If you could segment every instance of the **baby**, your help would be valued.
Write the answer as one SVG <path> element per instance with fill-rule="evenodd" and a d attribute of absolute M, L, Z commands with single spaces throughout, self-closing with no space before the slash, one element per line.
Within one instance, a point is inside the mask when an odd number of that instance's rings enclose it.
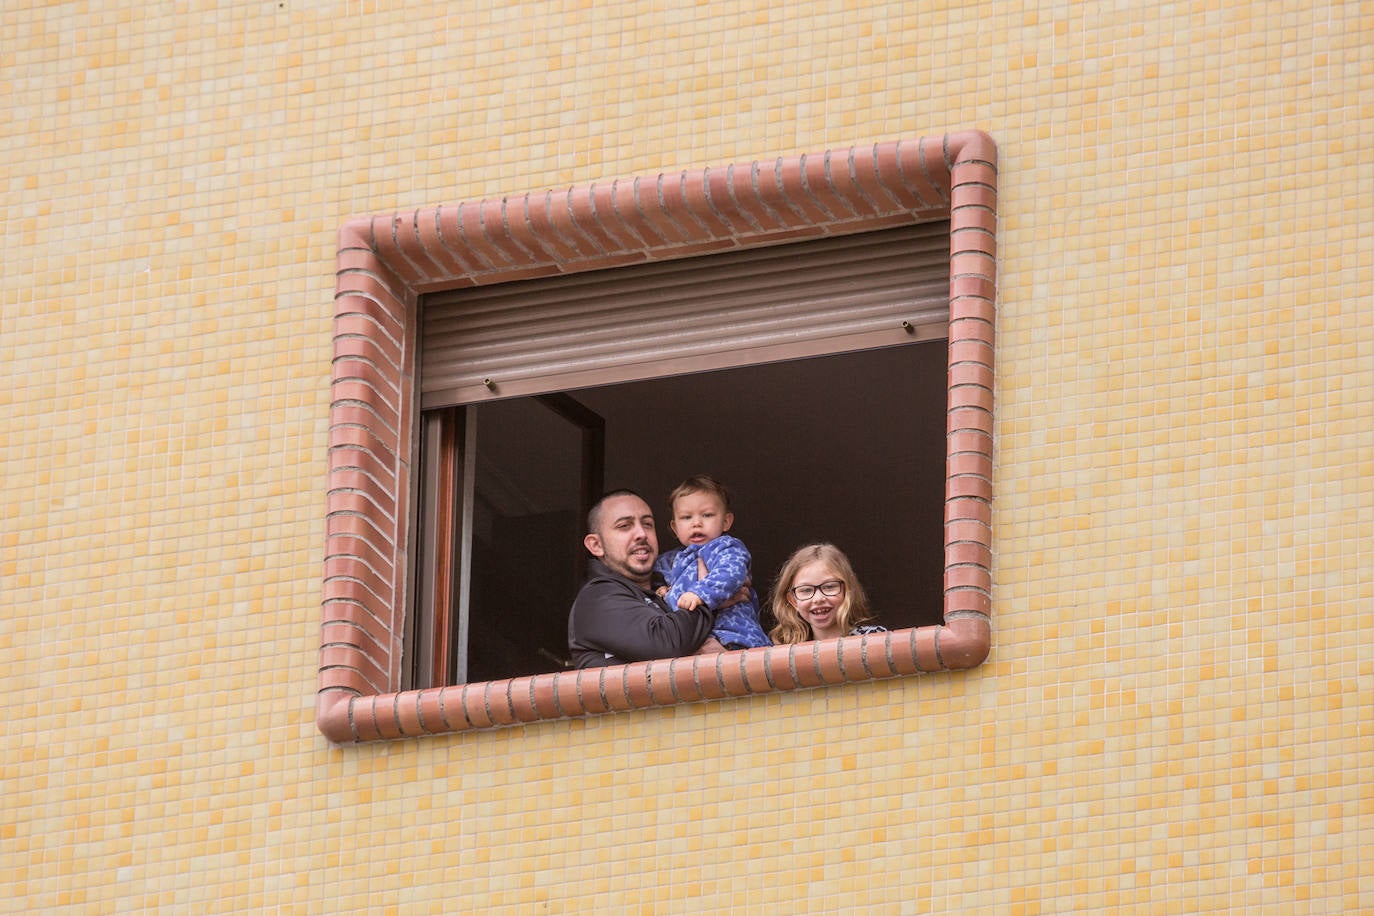
<path fill-rule="evenodd" d="M 664 576 L 667 586 L 658 590 L 669 606 L 681 610 L 692 610 L 705 605 L 718 611 L 712 635 L 726 650 L 769 646 L 771 642 L 761 626 L 758 596 L 751 586 L 747 588 L 748 600 L 721 608 L 733 595 L 749 585 L 751 556 L 744 543 L 727 533 L 734 521 L 727 490 L 721 483 L 706 475 L 695 475 L 685 480 L 670 494 L 671 528 L 683 547 L 665 552 L 657 561 L 656 570 Z"/>

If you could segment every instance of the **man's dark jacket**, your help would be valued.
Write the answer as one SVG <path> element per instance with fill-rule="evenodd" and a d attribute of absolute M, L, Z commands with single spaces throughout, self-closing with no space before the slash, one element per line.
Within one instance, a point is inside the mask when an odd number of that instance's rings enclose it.
<path fill-rule="evenodd" d="M 589 560 L 588 578 L 573 603 L 569 618 L 569 645 L 574 664 L 579 668 L 614 665 L 637 661 L 690 655 L 707 639 L 714 624 L 715 612 L 705 608 L 693 611 L 673 611 L 657 596 L 611 570 L 598 559 Z"/>

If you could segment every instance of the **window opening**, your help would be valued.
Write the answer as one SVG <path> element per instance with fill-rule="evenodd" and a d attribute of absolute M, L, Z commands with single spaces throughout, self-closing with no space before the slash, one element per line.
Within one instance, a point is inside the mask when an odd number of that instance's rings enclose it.
<path fill-rule="evenodd" d="M 581 541 L 584 510 L 602 489 L 601 451 L 604 447 L 605 482 L 639 488 L 659 519 L 660 551 L 678 546 L 667 524 L 666 494 L 683 476 L 704 470 L 726 481 L 735 496 L 736 532 L 753 552 L 756 588 L 766 597 L 776 570 L 793 548 L 810 540 L 834 540 L 850 555 L 886 626 L 894 628 L 939 623 L 942 607 L 945 386 L 946 347 L 938 341 L 590 388 L 562 395 L 519 398 L 427 413 L 448 417 L 464 414 L 466 447 L 454 450 L 477 457 L 475 462 L 449 461 L 443 465 L 472 483 L 439 488 L 467 502 L 454 507 L 451 517 L 466 520 L 456 567 L 469 573 L 451 578 L 452 596 L 435 596 L 439 614 L 421 609 L 417 618 L 444 621 L 443 607 L 452 607 L 455 631 L 442 664 L 450 684 L 562 670 L 567 664 L 567 611 L 586 571 Z"/>

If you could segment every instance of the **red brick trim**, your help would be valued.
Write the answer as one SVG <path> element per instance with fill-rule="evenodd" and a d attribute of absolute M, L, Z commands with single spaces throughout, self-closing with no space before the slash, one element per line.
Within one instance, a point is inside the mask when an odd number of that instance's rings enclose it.
<path fill-rule="evenodd" d="M 430 734 L 977 666 L 990 651 L 992 408 L 997 152 L 988 134 L 969 132 L 637 178 L 352 220 L 340 229 L 317 724 L 329 740 L 342 743 Z M 845 234 L 944 218 L 950 219 L 951 239 L 945 601 L 943 625 L 811 643 L 399 692 L 409 538 L 417 298 L 424 292 L 590 270 L 821 236 Z"/>

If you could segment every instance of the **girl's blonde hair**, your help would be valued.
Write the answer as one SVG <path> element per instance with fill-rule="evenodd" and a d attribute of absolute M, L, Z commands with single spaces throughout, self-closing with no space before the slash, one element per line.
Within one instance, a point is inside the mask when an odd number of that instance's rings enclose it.
<path fill-rule="evenodd" d="M 783 565 L 776 579 L 771 598 L 771 610 L 778 623 L 769 634 L 774 644 L 794 644 L 814 639 L 809 623 L 804 621 L 788 599 L 788 594 L 801 568 L 816 561 L 824 561 L 844 583 L 844 599 L 835 611 L 842 633 L 846 634 L 872 618 L 867 596 L 847 556 L 831 543 L 816 543 L 806 545 L 795 551 Z"/>

